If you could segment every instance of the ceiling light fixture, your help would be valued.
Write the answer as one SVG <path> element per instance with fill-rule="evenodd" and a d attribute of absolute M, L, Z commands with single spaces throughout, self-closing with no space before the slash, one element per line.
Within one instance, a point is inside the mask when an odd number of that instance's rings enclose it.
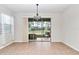
<path fill-rule="evenodd" d="M 41 19 L 41 16 L 39 16 L 38 9 L 39 4 L 36 4 L 37 8 L 36 12 L 36 16 L 34 16 L 34 19 L 37 20 Z"/>

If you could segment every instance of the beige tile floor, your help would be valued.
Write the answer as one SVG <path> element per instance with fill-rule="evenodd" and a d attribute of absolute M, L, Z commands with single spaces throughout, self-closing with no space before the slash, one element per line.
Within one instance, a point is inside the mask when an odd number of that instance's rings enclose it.
<path fill-rule="evenodd" d="M 0 55 L 79 55 L 79 52 L 74 50 L 74 49 L 71 48 L 64 44 L 60 42 L 53 42 L 55 43 L 47 42 L 31 42 L 27 43 L 14 43 L 0 50 Z"/>

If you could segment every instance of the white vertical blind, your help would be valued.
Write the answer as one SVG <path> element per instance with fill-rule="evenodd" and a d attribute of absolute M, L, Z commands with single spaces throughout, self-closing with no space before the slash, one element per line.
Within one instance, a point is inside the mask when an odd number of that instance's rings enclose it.
<path fill-rule="evenodd" d="M 2 24 L 4 28 L 3 27 L 4 33 L 10 33 L 11 31 L 11 17 L 5 14 L 1 14 L 2 20 Z"/>
<path fill-rule="evenodd" d="M 0 19 L 0 26 L 3 26 L 1 27 L 0 27 L 0 31 L 1 35 L 0 38 L 1 40 L 0 41 L 3 41 L 0 43 L 4 44 L 8 43 L 12 40 L 13 36 L 12 38 L 14 32 L 13 31 L 14 27 L 13 24 L 13 20 L 14 20 L 12 16 L 2 13 L 1 12 Z"/>

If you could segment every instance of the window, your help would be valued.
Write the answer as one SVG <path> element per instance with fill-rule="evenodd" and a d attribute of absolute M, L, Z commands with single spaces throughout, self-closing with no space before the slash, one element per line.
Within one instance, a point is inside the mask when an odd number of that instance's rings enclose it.
<path fill-rule="evenodd" d="M 11 16 L 9 16 L 5 14 L 1 13 L 3 14 L 1 14 L 2 20 L 3 29 L 4 33 L 11 33 Z"/>

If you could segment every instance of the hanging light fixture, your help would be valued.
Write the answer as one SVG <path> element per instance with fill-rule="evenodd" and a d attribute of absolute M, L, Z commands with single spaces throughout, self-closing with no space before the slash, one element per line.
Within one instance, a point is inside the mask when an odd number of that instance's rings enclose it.
<path fill-rule="evenodd" d="M 36 12 L 36 16 L 34 16 L 34 19 L 37 20 L 41 19 L 41 16 L 39 16 L 38 9 L 39 4 L 36 4 L 37 8 Z"/>

